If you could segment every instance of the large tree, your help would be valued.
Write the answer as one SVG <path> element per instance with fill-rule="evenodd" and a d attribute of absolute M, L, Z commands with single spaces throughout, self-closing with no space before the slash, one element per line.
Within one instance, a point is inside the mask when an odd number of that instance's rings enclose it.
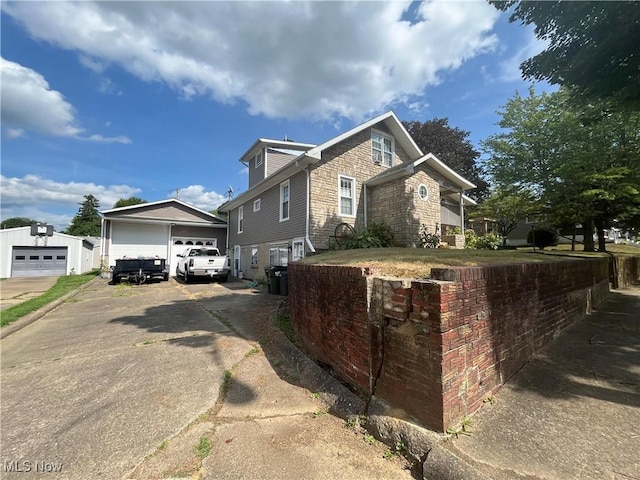
<path fill-rule="evenodd" d="M 97 198 L 90 194 L 84 196 L 84 200 L 80 205 L 79 211 L 74 217 L 70 225 L 65 232 L 67 234 L 77 236 L 86 236 L 99 237 L 101 234 L 101 219 L 98 210 L 99 206 L 99 202 Z"/>
<path fill-rule="evenodd" d="M 455 171 L 478 186 L 468 194 L 478 201 L 486 196 L 488 184 L 483 178 L 482 170 L 479 166 L 478 161 L 480 154 L 474 147 L 468 137 L 470 133 L 455 127 L 449 126 L 447 118 L 436 118 L 423 122 L 415 121 L 403 122 L 403 124 L 421 150 L 425 153 L 431 153 Z"/>
<path fill-rule="evenodd" d="M 137 197 L 131 197 L 127 198 L 122 198 L 115 202 L 113 208 L 118 208 L 135 205 L 147 203 L 147 201 L 141 198 Z"/>
<path fill-rule="evenodd" d="M 572 87 L 589 98 L 614 100 L 617 109 L 636 109 L 640 104 L 640 56 L 637 49 L 640 44 L 640 1 L 550 1 L 490 0 L 492 4 L 501 11 L 511 10 L 510 21 L 527 25 L 534 24 L 536 37 L 549 43 L 545 50 L 524 62 L 520 67 L 526 79 L 544 80 L 567 87 Z"/>
<path fill-rule="evenodd" d="M 617 221 L 636 218 L 640 203 L 640 116 L 639 112 L 613 111 L 608 102 L 598 101 L 586 103 L 566 88 L 551 94 L 536 95 L 532 87 L 527 98 L 517 95 L 508 101 L 497 124 L 506 131 L 490 136 L 482 145 L 489 156 L 488 167 L 497 186 L 513 186 L 533 192 L 542 202 L 549 217 L 561 225 L 577 221 L 583 224 L 585 236 L 585 250 L 593 250 L 590 232 L 596 227 L 599 239 L 599 249 L 604 250 L 604 230 Z"/>
<path fill-rule="evenodd" d="M 539 207 L 534 195 L 525 189 L 501 187 L 496 189 L 480 204 L 470 212 L 470 216 L 475 217 L 477 216 L 491 218 L 497 224 L 499 232 L 503 240 L 503 246 L 507 245 L 507 235 L 512 232 L 520 221 L 533 214 L 538 213 Z"/>
<path fill-rule="evenodd" d="M 5 220 L 0 223 L 0 228 L 3 229 L 20 227 L 29 226 L 34 223 L 39 223 L 38 221 L 24 217 L 13 217 Z"/>

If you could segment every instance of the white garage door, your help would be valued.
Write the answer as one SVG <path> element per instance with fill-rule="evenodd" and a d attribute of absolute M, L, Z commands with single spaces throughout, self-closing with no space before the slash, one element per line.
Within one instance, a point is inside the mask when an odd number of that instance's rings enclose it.
<path fill-rule="evenodd" d="M 12 277 L 58 276 L 66 275 L 67 267 L 67 247 L 24 247 L 14 246 L 12 250 Z"/>
<path fill-rule="evenodd" d="M 172 237 L 171 241 L 170 270 L 171 275 L 175 276 L 175 272 L 177 263 L 177 255 L 182 253 L 187 248 L 191 246 L 202 246 L 217 247 L 217 238 L 199 238 L 177 237 Z"/>
<path fill-rule="evenodd" d="M 158 257 L 166 259 L 168 251 L 169 225 L 163 225 L 144 224 L 126 223 L 117 223 L 113 225 L 110 256 L 110 263 L 115 266 L 115 260 L 125 257 L 135 258 L 140 257 Z"/>

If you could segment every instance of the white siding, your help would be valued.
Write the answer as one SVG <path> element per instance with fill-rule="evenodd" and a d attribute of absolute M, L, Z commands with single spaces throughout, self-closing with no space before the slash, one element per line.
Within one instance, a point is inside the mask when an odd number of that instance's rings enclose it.
<path fill-rule="evenodd" d="M 133 224 L 121 222 L 112 222 L 111 242 L 109 260 L 109 266 L 114 266 L 116 260 L 125 257 L 135 258 L 140 257 L 152 257 L 157 256 L 161 258 L 168 259 L 169 255 L 169 225 L 146 224 L 138 223 Z"/>
<path fill-rule="evenodd" d="M 73 268 L 73 273 L 83 273 L 93 269 L 89 262 L 83 261 L 83 257 L 86 253 L 86 248 L 83 247 L 83 241 L 81 238 L 54 232 L 53 236 L 49 237 L 35 237 L 30 235 L 31 227 L 21 227 L 19 228 L 0 230 L 0 278 L 7 278 L 11 276 L 12 254 L 12 250 L 14 246 L 58 246 L 67 247 L 67 270 L 66 274 L 70 274 Z"/>

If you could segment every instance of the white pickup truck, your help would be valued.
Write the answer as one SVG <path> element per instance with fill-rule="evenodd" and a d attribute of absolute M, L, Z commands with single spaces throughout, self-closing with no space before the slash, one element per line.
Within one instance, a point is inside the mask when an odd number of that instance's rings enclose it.
<path fill-rule="evenodd" d="M 221 255 L 217 248 L 207 247 L 189 247 L 183 253 L 178 255 L 178 262 L 176 268 L 176 276 L 182 276 L 187 283 L 196 278 L 207 277 L 211 279 L 217 279 L 221 282 L 227 282 L 230 270 L 229 257 Z"/>

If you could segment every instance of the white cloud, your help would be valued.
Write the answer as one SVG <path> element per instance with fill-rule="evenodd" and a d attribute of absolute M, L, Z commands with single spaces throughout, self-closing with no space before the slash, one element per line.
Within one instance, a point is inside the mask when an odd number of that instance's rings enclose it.
<path fill-rule="evenodd" d="M 423 2 L 417 9 L 417 18 L 405 20 L 410 2 L 296 2 L 85 2 L 3 3 L 3 10 L 23 24 L 32 36 L 78 53 L 84 66 L 103 73 L 105 65 L 118 65 L 144 81 L 165 83 L 185 98 L 206 95 L 224 103 L 243 102 L 250 113 L 272 117 L 303 118 L 335 121 L 344 117 L 358 120 L 395 104 L 413 105 L 428 86 L 437 84 L 445 72 L 459 67 L 466 60 L 496 47 L 496 36 L 490 33 L 500 13 L 484 1 L 452 2 Z"/>
<path fill-rule="evenodd" d="M 26 132 L 22 129 L 18 128 L 7 128 L 5 131 L 5 136 L 10 139 L 18 138 L 24 135 L 25 133 Z"/>
<path fill-rule="evenodd" d="M 29 174 L 21 178 L 0 176 L 1 206 L 1 219 L 16 217 L 26 217 L 54 224 L 59 231 L 66 228 L 84 200 L 84 195 L 93 194 L 99 201 L 102 209 L 110 209 L 118 199 L 140 195 L 141 189 L 125 185 L 99 185 L 92 183 L 71 182 L 63 183 Z"/>
<path fill-rule="evenodd" d="M 1 116 L 2 124 L 6 131 L 5 136 L 9 138 L 15 138 L 22 135 L 27 130 L 50 136 L 63 137 L 69 137 L 84 140 L 106 142 L 131 143 L 130 139 L 122 136 L 109 139 L 98 135 L 84 136 L 84 129 L 77 125 L 75 109 L 64 97 L 60 92 L 51 89 L 49 84 L 43 76 L 34 70 L 0 57 L 0 69 L 2 73 L 1 92 Z"/>
<path fill-rule="evenodd" d="M 228 199 L 224 196 L 216 192 L 207 192 L 202 185 L 191 185 L 177 190 L 177 197 L 182 201 L 192 205 L 202 210 L 208 211 L 216 209 Z M 174 191 L 167 195 L 167 198 L 176 197 L 176 192 Z"/>
<path fill-rule="evenodd" d="M 99 80 L 98 91 L 101 93 L 111 95 L 121 96 L 122 92 L 113 82 L 113 81 L 106 77 L 101 77 Z"/>

